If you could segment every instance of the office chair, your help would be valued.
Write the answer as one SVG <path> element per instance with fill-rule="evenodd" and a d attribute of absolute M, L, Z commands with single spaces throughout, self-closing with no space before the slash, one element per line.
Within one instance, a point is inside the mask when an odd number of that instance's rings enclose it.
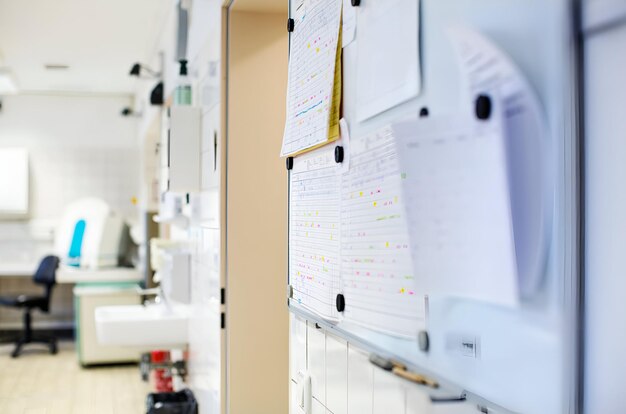
<path fill-rule="evenodd" d="M 45 289 L 44 295 L 38 295 L 0 296 L 0 305 L 10 307 L 24 309 L 23 324 L 23 330 L 21 338 L 17 339 L 15 344 L 15 348 L 11 355 L 14 359 L 19 356 L 24 345 L 31 343 L 43 343 L 48 345 L 51 354 L 57 354 L 57 343 L 56 338 L 37 335 L 33 334 L 31 323 L 31 311 L 36 308 L 48 314 L 52 290 L 56 282 L 56 270 L 59 264 L 59 259 L 55 256 L 46 256 L 41 262 L 33 278 L 34 283 L 44 285 Z"/>

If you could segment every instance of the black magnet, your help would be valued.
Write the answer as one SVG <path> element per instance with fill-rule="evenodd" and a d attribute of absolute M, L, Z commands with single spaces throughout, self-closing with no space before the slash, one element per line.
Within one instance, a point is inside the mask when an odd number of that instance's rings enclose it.
<path fill-rule="evenodd" d="M 336 163 L 342 163 L 344 159 L 344 150 L 342 146 L 336 146 L 335 149 L 335 159 Z"/>
<path fill-rule="evenodd" d="M 336 298 L 336 307 L 338 312 L 343 312 L 345 309 L 345 298 L 343 294 L 338 294 Z"/>
<path fill-rule="evenodd" d="M 476 117 L 481 120 L 485 120 L 489 118 L 492 110 L 492 105 L 490 97 L 486 95 L 480 94 L 477 98 L 475 102 L 475 109 Z"/>

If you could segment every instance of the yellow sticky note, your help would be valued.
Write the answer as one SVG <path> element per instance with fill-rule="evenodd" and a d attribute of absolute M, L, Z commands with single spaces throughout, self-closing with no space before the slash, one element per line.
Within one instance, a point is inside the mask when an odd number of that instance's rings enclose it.
<path fill-rule="evenodd" d="M 336 52 L 335 67 L 332 102 L 329 117 L 329 128 L 328 141 L 333 141 L 339 138 L 339 129 L 340 111 L 342 87 L 341 55 L 342 51 L 342 28 L 340 24 L 339 31 L 338 42 Z"/>

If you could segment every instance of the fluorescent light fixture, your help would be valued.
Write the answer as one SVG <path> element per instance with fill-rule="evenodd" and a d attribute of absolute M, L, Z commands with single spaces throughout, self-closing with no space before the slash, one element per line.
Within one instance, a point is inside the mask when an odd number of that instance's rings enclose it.
<path fill-rule="evenodd" d="M 13 73 L 9 69 L 5 68 L 0 68 L 0 95 L 17 94 L 18 90 L 17 82 Z"/>

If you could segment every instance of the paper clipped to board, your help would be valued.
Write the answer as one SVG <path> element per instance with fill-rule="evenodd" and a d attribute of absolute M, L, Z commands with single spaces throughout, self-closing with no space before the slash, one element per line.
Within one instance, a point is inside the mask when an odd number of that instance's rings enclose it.
<path fill-rule="evenodd" d="M 507 139 L 506 150 L 510 176 L 513 222 L 520 290 L 523 297 L 530 297 L 539 287 L 543 278 L 548 253 L 553 207 L 553 188 L 554 178 L 547 164 L 552 153 L 547 124 L 538 98 L 525 77 L 510 58 L 506 55 L 487 38 L 474 30 L 463 27 L 453 27 L 447 31 L 456 50 L 467 95 L 466 102 L 471 102 L 470 98 L 483 90 L 498 89 L 502 98 L 505 128 Z"/>
<path fill-rule="evenodd" d="M 419 0 L 384 0 L 362 2 L 358 9 L 357 78 L 357 120 L 363 121 L 419 95 L 421 87 L 421 80 L 419 54 Z"/>
<path fill-rule="evenodd" d="M 410 252 L 408 235 L 402 197 L 401 179 L 393 133 L 389 125 L 370 134 L 350 138 L 350 169 L 341 175 L 341 284 L 346 303 L 344 315 L 345 319 L 388 334 L 414 338 L 417 331 L 424 328 L 425 322 L 424 296 L 416 287 Z"/>
<path fill-rule="evenodd" d="M 395 336 L 414 338 L 417 331 L 425 326 L 425 313 L 423 295 L 415 286 L 402 194 L 401 180 L 394 138 L 390 125 L 366 135 L 350 138 L 347 123 L 341 119 L 342 140 L 337 143 L 343 146 L 345 155 L 342 163 L 335 163 L 333 146 L 326 146 L 296 157 L 290 175 L 290 283 L 293 289 L 292 300 L 326 319 L 347 321 Z M 338 314 L 335 303 L 338 292 L 345 296 L 345 312 Z"/>
<path fill-rule="evenodd" d="M 423 118 L 394 125 L 404 193 L 414 272 L 417 286 L 428 294 L 469 298 L 506 306 L 517 306 L 519 301 L 516 264 L 505 150 L 505 135 L 500 102 L 494 98 L 491 116 L 485 121 L 457 117 Z"/>
<path fill-rule="evenodd" d="M 326 146 L 316 151 L 305 154 L 296 158 L 290 176 L 289 278 L 293 291 L 292 298 L 301 305 L 327 319 L 338 319 L 335 303 L 336 296 L 340 291 L 340 178 L 339 171 L 340 165 L 335 162 L 333 146 Z"/>
<path fill-rule="evenodd" d="M 291 36 L 288 76 L 286 122 L 281 152 L 281 156 L 293 155 L 325 144 L 339 138 L 339 114 L 341 99 L 341 21 L 342 0 L 301 0 L 296 3 L 294 15 L 294 30 Z"/>
<path fill-rule="evenodd" d="M 356 34 L 357 18 L 357 7 L 351 5 L 351 0 L 343 0 L 342 17 L 342 47 L 345 47 L 351 43 L 352 43 L 355 38 Z"/>

